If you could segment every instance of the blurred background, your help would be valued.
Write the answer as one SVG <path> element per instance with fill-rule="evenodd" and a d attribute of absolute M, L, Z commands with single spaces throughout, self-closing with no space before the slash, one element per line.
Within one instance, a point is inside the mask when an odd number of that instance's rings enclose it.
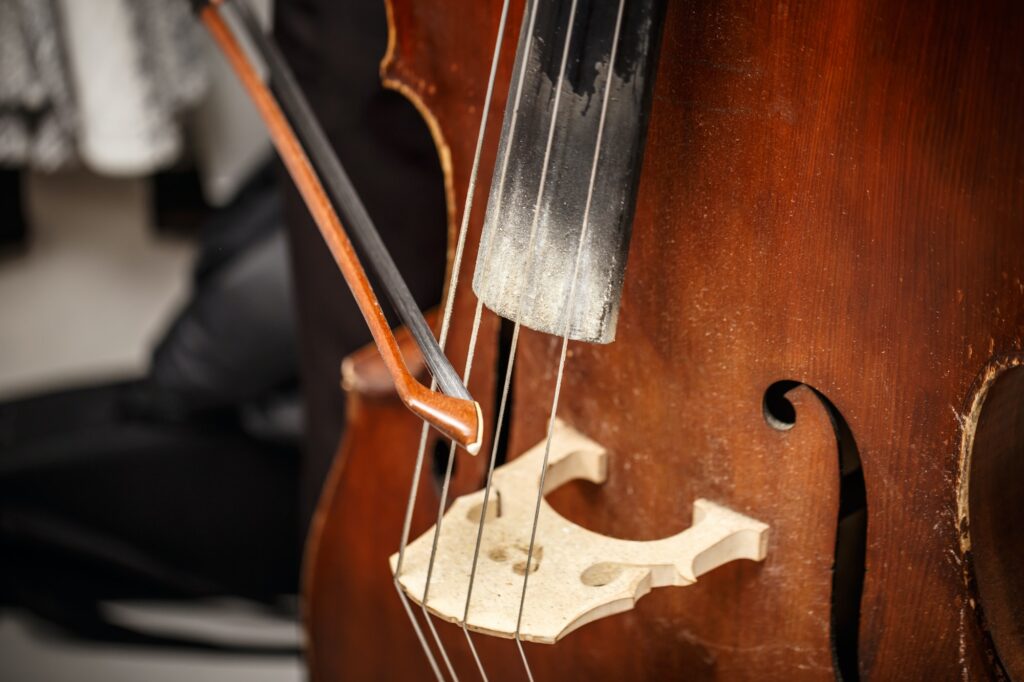
<path fill-rule="evenodd" d="M 192 15 L 188 0 L 0 0 L 0 680 L 303 680 L 298 590 L 302 542 L 319 490 L 344 427 L 344 398 L 337 383 L 340 360 L 370 340 L 351 298 L 234 76 Z M 380 86 L 377 68 L 387 37 L 383 3 L 354 0 L 245 0 L 275 36 L 421 306 L 439 301 L 445 248 L 443 183 L 429 132 L 409 102 Z"/>

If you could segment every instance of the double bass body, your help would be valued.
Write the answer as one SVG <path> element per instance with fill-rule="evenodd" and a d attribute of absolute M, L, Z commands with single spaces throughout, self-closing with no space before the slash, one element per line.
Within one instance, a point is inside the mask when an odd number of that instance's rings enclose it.
<path fill-rule="evenodd" d="M 609 477 L 601 487 L 577 483 L 549 498 L 560 514 L 608 536 L 649 541 L 689 527 L 692 500 L 704 497 L 766 522 L 772 529 L 766 561 L 728 564 L 685 589 L 658 590 L 632 611 L 585 626 L 554 645 L 525 645 L 536 679 L 884 679 L 1020 678 L 1024 625 L 1000 603 L 1024 593 L 1024 586 L 975 563 L 1021 537 L 996 525 L 984 549 L 970 545 L 972 506 L 998 496 L 999 478 L 1022 480 L 1024 457 L 1005 456 L 987 485 L 971 479 L 971 467 L 991 451 L 1024 452 L 1014 428 L 985 427 L 984 397 L 1024 359 L 1024 42 L 1024 15 L 1013 3 L 737 2 L 668 2 L 616 340 L 612 345 L 571 344 L 558 416 L 609 450 Z M 382 382 L 371 352 L 348 362 L 349 426 L 320 503 L 307 553 L 304 605 L 314 679 L 426 679 L 431 673 L 396 593 L 386 559 L 397 547 L 420 428 Z M 429 121 L 447 177 L 450 216 L 461 216 L 477 125 L 500 3 L 390 0 L 391 43 L 383 68 L 386 83 L 410 96 Z M 544 438 L 561 339 L 523 329 L 515 369 L 506 452 L 512 458 Z M 493 424 L 502 369 L 502 322 L 485 310 L 470 388 Z M 508 640 L 475 638 L 491 679 L 524 679 L 517 651 Z M 465 360 L 475 301 L 469 287 L 458 288 L 447 350 L 457 368 Z M 452 487 L 456 495 L 480 488 L 487 461 L 460 455 Z M 472 677 L 476 669 L 459 628 L 436 624 L 457 669 Z M 413 528 L 421 532 L 435 520 L 438 493 L 427 475 L 421 480 Z M 495 103 L 482 167 L 493 165 L 502 108 Z M 998 392 L 1003 411 L 1021 415 L 1024 394 L 1004 389 Z M 466 253 L 477 250 L 484 206 L 475 205 Z M 499 93 L 511 77 L 511 39 L 499 73 Z M 462 260 L 462 280 L 472 280 L 474 257 Z M 986 449 L 972 447 L 980 421 Z"/>

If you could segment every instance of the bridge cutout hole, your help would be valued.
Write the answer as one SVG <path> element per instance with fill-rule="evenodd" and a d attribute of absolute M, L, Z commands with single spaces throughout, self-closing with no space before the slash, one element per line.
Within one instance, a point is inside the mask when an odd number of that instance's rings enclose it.
<path fill-rule="evenodd" d="M 622 573 L 622 566 L 618 564 L 605 562 L 593 565 L 582 572 L 580 579 L 585 585 L 593 587 L 600 587 L 609 584 L 619 577 Z"/>

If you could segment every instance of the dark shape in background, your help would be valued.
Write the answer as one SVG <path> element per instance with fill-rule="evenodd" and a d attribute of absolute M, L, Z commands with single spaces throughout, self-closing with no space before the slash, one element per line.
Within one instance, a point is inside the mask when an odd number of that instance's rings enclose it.
<path fill-rule="evenodd" d="M 310 103 L 417 302 L 425 309 L 438 304 L 443 284 L 446 234 L 443 180 L 436 151 L 424 121 L 405 97 L 381 87 L 378 67 L 387 47 L 387 28 L 383 2 L 315 0 L 280 1 L 275 18 L 275 36 Z M 339 391 L 341 359 L 371 339 L 344 281 L 292 184 L 287 184 L 285 216 L 292 250 L 300 348 L 300 373 L 306 405 L 307 425 L 300 491 L 302 528 L 308 523 L 344 425 L 344 395 Z"/>
<path fill-rule="evenodd" d="M 75 634 L 95 639 L 154 644 L 154 639 L 106 622 L 99 601 L 119 598 L 176 599 L 235 594 L 274 607 L 296 592 L 304 533 L 344 425 L 344 399 L 339 386 L 341 359 L 371 340 L 366 327 L 343 280 L 290 181 L 279 168 L 260 172 L 228 208 L 213 213 L 203 226 L 192 297 L 155 348 L 150 375 L 140 380 L 73 389 L 0 404 L 0 606 L 23 607 Z M 409 101 L 381 87 L 377 67 L 387 44 L 383 3 L 283 0 L 277 6 L 277 37 L 312 105 L 419 304 L 426 309 L 440 300 L 446 244 L 443 180 L 428 129 Z M 199 644 L 195 642 L 162 640 L 164 644 Z"/>

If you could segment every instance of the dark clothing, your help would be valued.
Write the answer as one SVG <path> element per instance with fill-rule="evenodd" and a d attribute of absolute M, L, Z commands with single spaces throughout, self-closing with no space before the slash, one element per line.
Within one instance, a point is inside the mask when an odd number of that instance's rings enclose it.
<path fill-rule="evenodd" d="M 296 454 L 293 447 L 262 442 L 245 434 L 229 413 L 214 413 L 177 422 L 156 418 L 140 408 L 140 396 L 153 391 L 144 381 L 64 391 L 5 405 L 0 410 L 0 601 L 44 612 L 102 599 L 129 597 L 192 597 L 234 594 L 265 601 L 294 590 L 299 552 L 294 540 Z"/>
<path fill-rule="evenodd" d="M 143 380 L 71 390 L 0 404 L 0 606 L 17 604 L 85 636 L 133 638 L 101 620 L 97 600 L 122 597 L 169 598 L 238 594 L 268 603 L 297 590 L 302 540 L 343 427 L 344 401 L 338 381 L 341 359 L 370 341 L 368 330 L 346 285 L 290 180 L 279 171 L 269 184 L 258 177 L 237 202 L 204 227 L 193 295 L 154 352 L 152 370 Z M 417 301 L 425 308 L 437 305 L 442 290 L 446 239 L 443 180 L 428 129 L 409 101 L 379 85 L 378 63 L 386 48 L 384 2 L 321 0 L 280 0 L 277 4 L 277 39 Z M 275 406 L 293 395 L 300 382 L 306 414 L 290 431 L 272 417 Z M 281 228 L 281 195 L 273 185 L 283 186 L 286 239 Z"/>
<path fill-rule="evenodd" d="M 122 598 L 172 599 L 228 595 L 247 597 L 270 605 L 297 589 L 301 543 L 297 535 L 300 419 L 282 417 L 300 411 L 289 264 L 275 172 L 259 175 L 232 205 L 214 214 L 203 227 L 192 296 L 157 346 L 149 374 L 140 380 L 71 389 L 0 404 L 0 606 L 16 605 L 89 638 L 154 643 L 151 638 L 120 630 L 103 619 L 100 600 Z"/>
<path fill-rule="evenodd" d="M 424 120 L 404 97 L 381 86 L 378 66 L 386 50 L 387 28 L 383 1 L 285 0 L 277 4 L 275 36 L 313 108 L 417 301 L 426 309 L 439 303 L 443 284 L 446 237 L 443 179 L 436 151 Z M 352 296 L 292 184 L 287 183 L 286 218 L 291 242 L 298 317 L 302 383 L 307 409 L 307 431 L 301 483 L 302 521 L 308 522 L 344 425 L 344 400 L 339 388 L 341 359 L 371 340 Z"/>

